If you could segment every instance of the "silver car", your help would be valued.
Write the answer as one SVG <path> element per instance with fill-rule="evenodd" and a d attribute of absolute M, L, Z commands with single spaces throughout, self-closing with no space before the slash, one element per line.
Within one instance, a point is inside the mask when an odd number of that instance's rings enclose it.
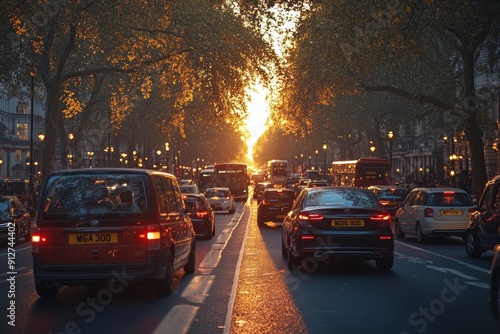
<path fill-rule="evenodd" d="M 418 243 L 424 243 L 429 236 L 459 236 L 463 238 L 467 227 L 470 214 L 473 209 L 473 204 L 471 199 L 467 192 L 458 188 L 415 188 L 406 198 L 401 207 L 397 210 L 394 221 L 394 227 L 395 233 L 398 238 L 404 238 L 406 234 L 415 235 Z"/>
<path fill-rule="evenodd" d="M 230 213 L 235 213 L 235 201 L 233 196 L 230 191 L 228 187 L 214 187 L 212 188 L 207 188 L 204 194 L 214 211 L 227 211 Z"/>

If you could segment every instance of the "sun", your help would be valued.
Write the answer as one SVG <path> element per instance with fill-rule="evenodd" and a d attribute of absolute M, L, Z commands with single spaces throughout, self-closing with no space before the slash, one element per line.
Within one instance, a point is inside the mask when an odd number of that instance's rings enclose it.
<path fill-rule="evenodd" d="M 253 149 L 257 141 L 267 129 L 267 121 L 270 115 L 270 109 L 268 100 L 269 90 L 262 85 L 257 80 L 252 88 L 248 88 L 249 100 L 247 106 L 248 115 L 245 121 L 245 131 L 248 135 L 246 136 L 247 152 L 247 159 L 253 162 Z"/>

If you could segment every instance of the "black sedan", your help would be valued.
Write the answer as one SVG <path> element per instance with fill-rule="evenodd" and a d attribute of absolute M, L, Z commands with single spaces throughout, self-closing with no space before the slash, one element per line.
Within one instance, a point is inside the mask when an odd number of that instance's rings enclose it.
<path fill-rule="evenodd" d="M 370 190 L 352 187 L 321 187 L 304 189 L 297 198 L 291 210 L 283 221 L 282 234 L 282 256 L 287 259 L 288 268 L 293 269 L 296 265 L 306 271 L 314 270 L 320 263 L 327 263 L 335 259 L 346 259 L 375 260 L 378 271 L 389 271 L 393 268 L 394 254 L 394 240 L 391 228 L 391 215 L 379 203 L 376 196 Z"/>
<path fill-rule="evenodd" d="M 23 206 L 18 198 L 14 196 L 0 196 L 0 243 L 8 242 L 11 245 L 15 244 L 17 239 L 23 237 L 26 241 L 30 239 L 31 233 L 31 222 L 30 215 L 27 209 Z"/>
<path fill-rule="evenodd" d="M 295 192 L 291 189 L 283 189 L 269 188 L 264 190 L 257 211 L 257 218 L 258 226 L 260 227 L 264 226 L 267 221 L 282 223 L 287 214 L 290 210 L 295 199 Z"/>
<path fill-rule="evenodd" d="M 183 197 L 186 207 L 188 214 L 191 219 L 196 236 L 202 236 L 207 239 L 211 239 L 215 234 L 215 217 L 214 212 L 210 205 L 208 201 L 203 194 L 185 193 Z"/>

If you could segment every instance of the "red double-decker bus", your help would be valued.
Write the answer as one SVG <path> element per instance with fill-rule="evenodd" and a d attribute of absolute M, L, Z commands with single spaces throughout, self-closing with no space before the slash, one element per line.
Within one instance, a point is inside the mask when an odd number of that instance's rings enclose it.
<path fill-rule="evenodd" d="M 335 161 L 332 164 L 331 173 L 334 185 L 343 186 L 366 187 L 374 185 L 387 185 L 391 184 L 390 175 L 391 168 L 390 163 L 387 159 L 377 158 L 361 158 L 357 160 Z"/>

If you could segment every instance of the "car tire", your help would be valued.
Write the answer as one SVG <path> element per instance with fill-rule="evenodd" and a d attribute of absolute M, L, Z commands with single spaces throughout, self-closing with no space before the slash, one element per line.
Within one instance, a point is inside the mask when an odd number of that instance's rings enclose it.
<path fill-rule="evenodd" d="M 282 236 L 281 249 L 281 253 L 283 258 L 287 258 L 287 251 L 284 241 L 283 237 Z"/>
<path fill-rule="evenodd" d="M 287 253 L 287 268 L 288 266 L 289 270 L 293 270 L 296 266 L 297 265 L 297 261 L 293 255 L 293 254 L 290 248 L 288 248 Z"/>
<path fill-rule="evenodd" d="M 42 281 L 35 281 L 35 288 L 37 293 L 41 298 L 48 299 L 54 299 L 56 296 L 58 292 L 58 287 L 54 286 L 47 286 L 46 282 Z"/>
<path fill-rule="evenodd" d="M 173 277 L 174 273 L 173 258 L 171 254 L 172 253 L 169 253 L 169 257 L 167 265 L 166 273 L 164 278 L 157 281 L 155 283 L 159 295 L 165 296 L 171 294 L 173 290 Z"/>
<path fill-rule="evenodd" d="M 184 272 L 187 274 L 192 274 L 195 272 L 196 268 L 196 248 L 194 240 L 189 254 L 189 255 L 187 264 L 184 267 Z"/>
<path fill-rule="evenodd" d="M 395 222 L 395 227 L 394 225 L 395 233 L 396 237 L 400 239 L 404 239 L 406 234 L 407 233 L 402 232 L 398 219 L 396 219 Z"/>
<path fill-rule="evenodd" d="M 482 247 L 478 236 L 475 232 L 467 231 L 465 237 L 465 243 L 466 251 L 468 256 L 474 258 L 479 258 L 483 252 L 483 248 Z"/>
<path fill-rule="evenodd" d="M 258 216 L 257 219 L 257 225 L 260 227 L 264 227 L 265 223 L 264 224 L 264 220 L 263 218 Z"/>
<path fill-rule="evenodd" d="M 417 222 L 415 229 L 415 233 L 417 240 L 418 243 L 420 244 L 424 244 L 426 240 L 426 238 L 423 234 L 420 224 L 420 223 Z"/>
<path fill-rule="evenodd" d="M 376 262 L 376 266 L 379 272 L 387 272 L 391 270 L 393 266 L 394 260 L 394 255 L 392 254 L 389 256 L 384 256 L 380 259 L 377 259 Z"/>

